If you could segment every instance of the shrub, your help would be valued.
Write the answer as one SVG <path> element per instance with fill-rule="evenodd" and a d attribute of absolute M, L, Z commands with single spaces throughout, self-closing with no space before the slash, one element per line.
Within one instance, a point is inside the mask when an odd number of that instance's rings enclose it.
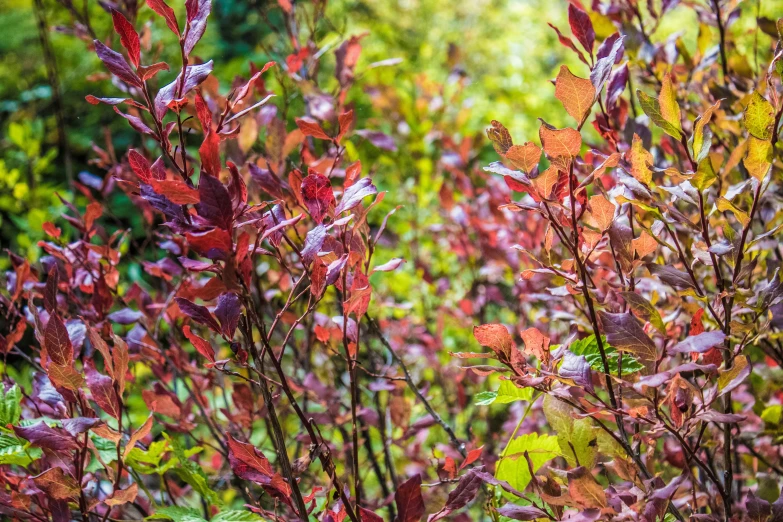
<path fill-rule="evenodd" d="M 776 520 L 782 508 L 778 499 L 781 350 L 776 329 L 781 305 L 778 197 L 782 43 L 768 20 L 758 21 L 777 43 L 774 48 L 731 31 L 739 15 L 716 2 L 709 8 L 680 6 L 703 20 L 695 52 L 677 35 L 659 44 L 650 37 L 675 7 L 671 2 L 643 13 L 634 3 L 567 7 L 572 36 L 556 35 L 589 75 L 561 66 L 553 90 L 574 126 L 557 128 L 541 120 L 538 143 L 514 144 L 509 130 L 495 120 L 486 134 L 502 160 L 480 170 L 479 140 L 459 135 L 437 107 L 445 88 L 421 79 L 415 102 L 369 90 L 397 140 L 377 129 L 358 129 L 353 88 L 364 34 L 345 38 L 333 52 L 313 42 L 326 21 L 324 3 L 279 3 L 281 61 L 250 67 L 251 75 L 223 88 L 195 52 L 213 9 L 209 0 L 187 1 L 179 14 L 161 0 L 148 0 L 145 8 L 109 9 L 118 43 L 95 41 L 90 45 L 112 77 L 116 97 L 86 96 L 89 104 L 115 110 L 139 136 L 125 152 L 95 145 L 93 165 L 107 175 L 79 177 L 80 204 L 66 201 L 67 214 L 43 226 L 42 256 L 36 264 L 10 253 L 3 307 L 4 386 L 0 404 L 0 512 L 13 519 L 66 521 L 73 519 L 262 520 L 420 520 L 473 515 L 522 520 L 735 519 Z M 385 229 L 397 216 L 358 158 L 353 141 L 366 140 L 387 153 L 404 143 L 409 105 L 419 107 L 435 127 L 429 159 L 436 163 L 439 186 L 423 175 L 400 191 L 440 205 L 432 243 L 422 242 L 419 215 L 411 216 L 412 244 Z M 446 295 L 432 312 L 426 303 L 413 303 L 421 318 L 375 319 L 369 306 L 382 307 L 370 276 L 399 269 L 402 257 L 377 264 L 378 250 L 410 252 L 415 268 Z M 452 364 L 442 364 L 445 319 L 475 326 L 476 347 L 454 347 Z M 105 198 L 118 188 L 132 201 L 144 230 L 121 229 Z M 89 21 L 68 3 L 75 17 L 74 35 L 93 34 Z M 161 31 L 135 29 L 153 11 Z M 743 59 L 750 53 L 769 66 L 756 72 Z M 409 369 L 399 349 L 422 356 Z M 709 48 L 710 24 L 716 25 L 719 45 Z M 437 186 L 437 196 L 420 197 L 421 186 Z M 426 415 L 412 421 L 413 401 Z M 419 252 L 420 245 L 449 253 Z"/>

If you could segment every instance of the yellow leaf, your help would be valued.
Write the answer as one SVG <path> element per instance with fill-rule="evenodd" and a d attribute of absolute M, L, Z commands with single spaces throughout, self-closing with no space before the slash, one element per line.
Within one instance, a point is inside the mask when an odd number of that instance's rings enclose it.
<path fill-rule="evenodd" d="M 665 120 L 678 130 L 681 130 L 681 113 L 679 105 L 676 99 L 676 94 L 672 84 L 671 75 L 668 74 L 663 77 L 662 86 L 658 99 L 660 107 L 660 112 Z"/>
<path fill-rule="evenodd" d="M 571 73 L 567 66 L 562 65 L 556 80 L 555 96 L 563 105 L 565 109 L 578 123 L 581 126 L 589 112 L 591 107 L 595 100 L 596 91 L 595 88 L 590 80 L 577 77 Z"/>
<path fill-rule="evenodd" d="M 745 227 L 750 221 L 748 214 L 734 206 L 730 201 L 723 197 L 719 197 L 716 201 L 716 205 L 718 209 L 722 212 L 728 211 L 734 214 L 738 221 Z"/>
<path fill-rule="evenodd" d="M 752 135 L 748 137 L 747 146 L 747 156 L 743 159 L 743 163 L 750 174 L 759 181 L 763 181 L 770 169 L 772 161 L 772 148 L 771 141 L 758 139 Z"/>
<path fill-rule="evenodd" d="M 634 178 L 645 184 L 649 184 L 652 180 L 652 172 L 649 166 L 653 164 L 653 158 L 651 153 L 644 148 L 641 138 L 636 134 L 634 134 L 631 150 L 627 153 L 630 157 L 628 158 L 631 164 L 631 173 Z"/>

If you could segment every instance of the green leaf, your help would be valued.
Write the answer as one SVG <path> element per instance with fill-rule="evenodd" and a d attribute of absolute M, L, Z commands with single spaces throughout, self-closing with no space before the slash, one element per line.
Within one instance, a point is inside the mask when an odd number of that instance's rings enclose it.
<path fill-rule="evenodd" d="M 710 187 L 716 180 L 717 176 L 711 161 L 709 157 L 707 157 L 697 164 L 697 171 L 691 181 L 692 185 L 700 191 L 703 191 Z"/>
<path fill-rule="evenodd" d="M 545 395 L 543 403 L 543 410 L 548 422 L 557 434 L 557 438 L 560 449 L 570 466 L 584 466 L 591 469 L 595 464 L 598 456 L 598 437 L 597 428 L 589 418 L 576 419 L 572 416 L 573 408 L 561 401 L 549 395 Z"/>
<path fill-rule="evenodd" d="M 163 436 L 170 444 L 176 458 L 179 462 L 179 465 L 171 468 L 174 473 L 178 475 L 180 479 L 187 483 L 206 500 L 212 504 L 218 504 L 219 502 L 217 495 L 209 486 L 207 477 L 202 468 L 196 462 L 189 460 L 189 453 L 194 455 L 193 449 L 197 449 L 196 453 L 204 448 L 198 447 L 192 448 L 186 452 L 177 439 L 169 437 L 165 432 Z"/>
<path fill-rule="evenodd" d="M 668 121 L 666 119 L 661 112 L 661 108 L 658 99 L 652 97 L 637 89 L 637 96 L 643 110 L 653 123 L 654 123 L 668 134 L 678 140 L 681 138 L 681 131 Z"/>
<path fill-rule="evenodd" d="M 175 522 L 205 522 L 196 508 L 188 508 L 176 506 L 171 506 L 158 509 L 155 513 L 146 518 L 147 520 L 154 519 L 160 519 L 171 520 Z"/>
<path fill-rule="evenodd" d="M 497 396 L 497 392 L 491 391 L 482 391 L 475 395 L 475 405 L 482 406 L 486 406 L 491 404 L 496 401 Z"/>
<path fill-rule="evenodd" d="M 665 121 L 679 132 L 681 132 L 681 111 L 677 101 L 671 79 L 671 75 L 666 74 L 662 82 L 662 87 L 658 97 L 658 100 L 661 114 Z"/>
<path fill-rule="evenodd" d="M 125 463 L 133 469 L 144 474 L 152 474 L 161 473 L 165 471 L 159 468 L 161 460 L 168 447 L 168 443 L 164 440 L 160 441 L 155 441 L 150 444 L 147 450 L 143 450 L 138 447 L 134 447 L 125 459 Z"/>
<path fill-rule="evenodd" d="M 773 105 L 755 90 L 746 108 L 743 119 L 745 127 L 751 135 L 761 140 L 770 140 L 772 137 L 775 117 Z"/>
<path fill-rule="evenodd" d="M 252 512 L 243 510 L 227 510 L 219 513 L 212 518 L 210 522 L 253 522 L 263 520 L 260 516 Z"/>
<path fill-rule="evenodd" d="M 21 415 L 21 403 L 22 395 L 19 386 L 15 384 L 7 392 L 3 392 L 2 386 L 0 386 L 0 426 L 4 427 L 10 424 L 14 425 L 18 423 Z"/>
<path fill-rule="evenodd" d="M 783 415 L 783 406 L 779 405 L 773 405 L 765 408 L 760 416 L 763 421 L 768 424 L 773 425 L 778 425 L 780 422 Z"/>
<path fill-rule="evenodd" d="M 26 466 L 41 457 L 43 451 L 39 448 L 28 447 L 27 442 L 17 438 L 17 437 L 2 433 L 0 436 L 0 465 L 11 465 Z"/>
<path fill-rule="evenodd" d="M 604 368 L 595 336 L 591 336 L 575 341 L 569 346 L 569 350 L 576 355 L 583 355 L 593 370 L 604 373 Z M 626 375 L 641 371 L 645 367 L 632 355 L 626 352 L 623 357 L 623 374 Z M 619 353 L 615 348 L 607 344 L 603 335 L 602 337 L 604 348 L 608 360 L 610 372 L 615 375 L 618 373 L 618 361 Z"/>
<path fill-rule="evenodd" d="M 476 400 L 475 404 L 482 406 L 489 405 L 493 403 L 506 404 L 522 400 L 525 401 L 531 401 L 534 389 L 530 387 L 520 388 L 510 381 L 504 379 L 500 384 L 498 391 L 494 392 L 490 391 L 481 392 L 476 395 Z"/>
<path fill-rule="evenodd" d="M 518 437 L 510 442 L 503 457 L 497 466 L 496 478 L 507 482 L 515 489 L 523 491 L 531 480 L 530 470 L 524 452 L 528 453 L 534 473 L 547 462 L 560 454 L 557 437 L 548 435 L 539 435 L 535 432 Z"/>

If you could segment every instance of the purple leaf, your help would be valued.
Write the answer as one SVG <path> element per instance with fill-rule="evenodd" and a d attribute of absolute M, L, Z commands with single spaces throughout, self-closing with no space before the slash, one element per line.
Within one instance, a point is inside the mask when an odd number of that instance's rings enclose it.
<path fill-rule="evenodd" d="M 320 250 L 327 236 L 327 227 L 323 225 L 318 225 L 318 226 L 309 231 L 306 236 L 304 246 L 301 253 L 304 261 L 307 265 L 310 265 L 317 254 Z"/>
<path fill-rule="evenodd" d="M 63 451 L 79 449 L 79 446 L 74 438 L 61 429 L 49 427 L 42 421 L 34 425 L 25 427 L 17 426 L 12 427 L 17 436 L 29 441 L 33 446 L 37 447 Z"/>
<path fill-rule="evenodd" d="M 218 303 L 215 311 L 215 315 L 220 322 L 222 333 L 229 339 L 233 338 L 240 317 L 241 307 L 240 301 L 237 295 L 232 292 L 228 292 L 221 295 L 218 299 Z"/>
<path fill-rule="evenodd" d="M 504 506 L 496 510 L 502 516 L 510 518 L 514 520 L 527 521 L 535 520 L 541 518 L 548 518 L 548 514 L 536 507 L 532 506 L 520 506 L 512 503 L 508 503 Z"/>
<path fill-rule="evenodd" d="M 699 353 L 703 353 L 720 344 L 725 340 L 725 334 L 721 331 L 717 330 L 703 333 L 690 337 L 674 346 L 668 350 L 669 354 L 682 353 L 689 353 L 694 352 Z"/>
<path fill-rule="evenodd" d="M 100 41 L 96 39 L 94 42 L 96 53 L 109 71 L 114 75 L 127 84 L 140 88 L 143 86 L 143 82 L 132 69 L 121 54 L 109 48 Z"/>
<path fill-rule="evenodd" d="M 367 196 L 377 194 L 377 188 L 373 184 L 370 178 L 362 178 L 345 190 L 342 198 L 335 210 L 335 215 L 338 215 L 345 211 L 349 210 L 360 204 L 363 198 Z"/>
<path fill-rule="evenodd" d="M 690 288 L 696 289 L 689 275 L 686 273 L 674 268 L 675 267 L 658 265 L 650 263 L 647 267 L 651 274 L 657 275 L 664 283 L 678 290 L 684 290 Z"/>
<path fill-rule="evenodd" d="M 177 92 L 179 85 L 181 72 L 173 82 L 160 89 L 154 100 L 155 113 L 158 118 L 162 119 L 168 109 L 168 104 L 176 99 L 178 95 L 181 97 L 185 96 L 188 92 L 202 83 L 211 74 L 213 67 L 213 62 L 211 60 L 203 64 L 188 66 L 186 70 L 186 75 L 182 92 Z"/>
<path fill-rule="evenodd" d="M 143 313 L 139 311 L 131 309 L 127 307 L 112 313 L 108 315 L 108 319 L 118 324 L 127 325 L 135 323 L 145 316 Z"/>
<path fill-rule="evenodd" d="M 573 4 L 569 4 L 568 9 L 568 18 L 571 29 L 574 36 L 580 43 L 590 56 L 592 52 L 595 40 L 595 34 L 593 26 L 589 16 L 586 12 L 580 9 Z"/>
<path fill-rule="evenodd" d="M 365 129 L 355 131 L 356 134 L 368 140 L 372 144 L 380 149 L 395 152 L 397 147 L 392 137 L 380 131 L 373 131 Z"/>
<path fill-rule="evenodd" d="M 198 305 L 187 299 L 180 297 L 176 297 L 175 299 L 179 306 L 181 311 L 195 321 L 201 324 L 208 326 L 216 332 L 221 332 L 221 328 L 215 319 L 206 307 L 201 305 Z"/>
<path fill-rule="evenodd" d="M 185 56 L 189 56 L 195 46 L 202 37 L 207 27 L 207 19 L 211 11 L 211 0 L 189 0 L 186 5 L 187 17 L 190 26 L 184 44 L 184 50 Z"/>
<path fill-rule="evenodd" d="M 590 78 L 599 96 L 601 90 L 611 74 L 613 65 L 616 63 L 618 56 L 622 56 L 624 51 L 623 40 L 625 38 L 616 33 L 606 40 L 599 50 L 599 58 L 591 71 Z M 604 48 L 608 45 L 607 42 L 614 37 L 610 47 Z M 601 52 L 606 52 L 606 56 L 600 57 Z"/>

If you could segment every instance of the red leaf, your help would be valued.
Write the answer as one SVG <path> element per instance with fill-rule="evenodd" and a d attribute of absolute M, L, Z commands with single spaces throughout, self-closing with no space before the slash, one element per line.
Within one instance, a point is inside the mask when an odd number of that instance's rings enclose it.
<path fill-rule="evenodd" d="M 199 65 L 188 66 L 186 70 L 184 84 L 180 93 L 180 80 L 182 73 L 180 73 L 174 81 L 160 89 L 157 94 L 154 101 L 154 105 L 156 116 L 161 120 L 170 106 L 168 105 L 178 97 L 183 97 L 196 87 L 205 81 L 213 69 L 213 63 L 211 59 L 210 61 Z"/>
<path fill-rule="evenodd" d="M 326 140 L 331 140 L 332 138 L 328 136 L 318 123 L 312 119 L 296 118 L 296 123 L 301 132 L 306 136 L 311 136 L 315 138 Z"/>
<path fill-rule="evenodd" d="M 344 113 L 339 116 L 339 133 L 337 137 L 338 143 L 342 139 L 353 126 L 355 121 L 354 111 L 351 110 Z"/>
<path fill-rule="evenodd" d="M 568 11 L 569 24 L 574 36 L 589 54 L 591 56 L 595 40 L 595 34 L 592 23 L 588 14 L 572 4 L 569 4 Z"/>
<path fill-rule="evenodd" d="M 128 160 L 132 169 L 142 182 L 149 183 L 152 177 L 151 168 L 149 161 L 144 156 L 134 149 L 130 148 L 128 152 Z"/>
<path fill-rule="evenodd" d="M 313 219 L 318 223 L 322 223 L 324 218 L 335 203 L 335 199 L 329 178 L 311 170 L 309 175 L 302 180 L 302 197 L 307 208 Z"/>
<path fill-rule="evenodd" d="M 137 68 L 140 63 L 140 45 L 139 36 L 130 22 L 126 19 L 124 15 L 112 8 L 111 12 L 115 31 L 119 34 L 122 46 L 127 50 L 130 61 Z"/>
<path fill-rule="evenodd" d="M 204 232 L 185 233 L 188 244 L 200 254 L 213 259 L 210 255 L 210 250 L 217 250 L 224 254 L 231 251 L 233 245 L 231 237 L 227 231 L 219 228 L 215 228 Z"/>
<path fill-rule="evenodd" d="M 63 366 L 72 364 L 73 360 L 74 350 L 65 325 L 61 318 L 56 314 L 52 314 L 44 331 L 44 343 L 48 357 L 56 364 Z"/>
<path fill-rule="evenodd" d="M 199 203 L 200 199 L 199 192 L 192 187 L 188 186 L 185 182 L 180 179 L 168 179 L 164 180 L 150 179 L 149 183 L 157 194 L 163 195 L 173 203 L 180 205 L 195 204 Z"/>
<path fill-rule="evenodd" d="M 147 5 L 154 11 L 165 19 L 167 25 L 172 32 L 179 36 L 179 29 L 177 20 L 173 9 L 162 0 L 147 0 Z"/>
<path fill-rule="evenodd" d="M 219 152 L 220 137 L 215 132 L 208 131 L 199 149 L 199 154 L 202 166 L 202 172 L 206 172 L 210 177 L 216 177 L 220 174 L 221 166 Z"/>
<path fill-rule="evenodd" d="M 192 333 L 189 325 L 185 325 L 183 328 L 183 332 L 186 337 L 193 345 L 200 354 L 208 359 L 211 364 L 215 364 L 215 353 L 213 348 L 209 342 L 202 338 Z"/>
<path fill-rule="evenodd" d="M 395 493 L 395 501 L 398 513 L 396 522 L 418 522 L 425 512 L 425 507 L 421 491 L 421 476 L 418 474 L 400 485 Z"/>

